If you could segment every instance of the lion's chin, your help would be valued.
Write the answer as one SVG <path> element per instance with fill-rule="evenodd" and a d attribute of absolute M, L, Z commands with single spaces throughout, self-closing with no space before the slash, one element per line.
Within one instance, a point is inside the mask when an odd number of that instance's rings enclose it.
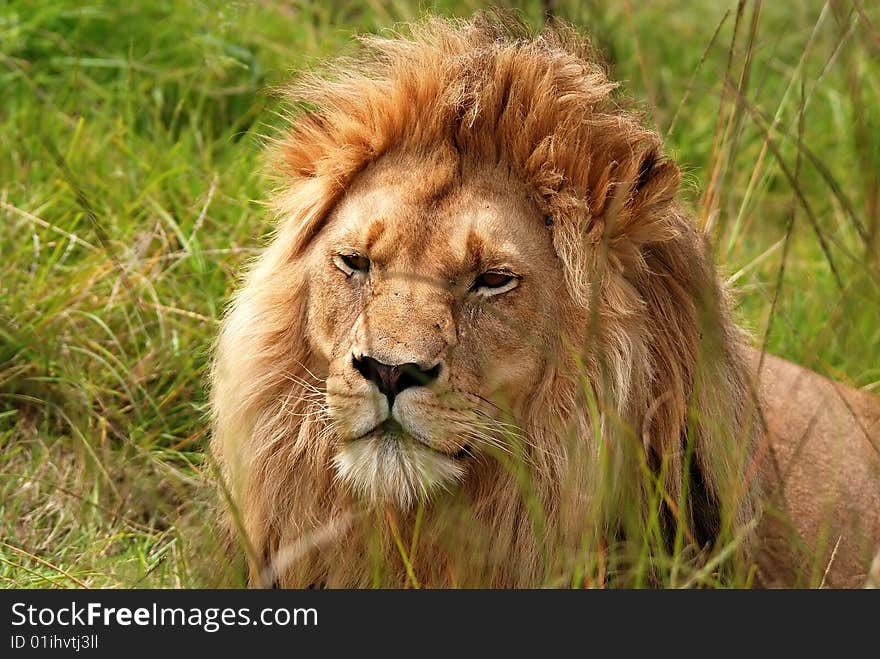
<path fill-rule="evenodd" d="M 439 490 L 447 490 L 464 476 L 464 467 L 454 458 L 435 451 L 415 440 L 394 434 L 377 433 L 348 443 L 333 459 L 338 478 L 347 484 L 360 497 L 373 503 L 390 503 L 404 509 L 426 500 Z"/>

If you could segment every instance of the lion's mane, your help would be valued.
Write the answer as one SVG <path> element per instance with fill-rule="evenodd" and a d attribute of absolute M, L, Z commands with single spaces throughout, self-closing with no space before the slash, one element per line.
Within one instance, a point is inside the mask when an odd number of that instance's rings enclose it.
<path fill-rule="evenodd" d="M 246 542 L 252 584 L 364 586 L 376 583 L 375 556 L 382 557 L 382 584 L 402 584 L 416 576 L 430 585 L 540 585 L 570 574 L 587 549 L 642 533 L 658 533 L 671 541 L 677 533 L 700 549 L 734 534 L 757 513 L 749 466 L 758 435 L 739 332 L 728 318 L 726 298 L 712 266 L 706 240 L 677 202 L 679 168 L 663 156 L 661 140 L 613 94 L 615 89 L 587 43 L 570 29 L 557 24 L 532 37 L 516 20 L 482 15 L 468 21 L 429 19 L 410 27 L 407 34 L 367 39 L 358 59 L 338 61 L 321 74 L 305 75 L 288 90 L 292 108 L 286 130 L 276 142 L 273 170 L 281 183 L 273 201 L 280 221 L 272 242 L 250 270 L 223 323 L 213 369 L 213 451 L 231 499 L 229 527 Z M 527 183 L 552 229 L 554 247 L 564 266 L 568 297 L 580 313 L 571 314 L 564 332 L 573 357 L 562 356 L 531 397 L 530 412 L 519 421 L 534 446 L 549 449 L 533 453 L 529 492 L 543 507 L 539 522 L 524 500 L 522 480 L 514 476 L 480 483 L 478 470 L 464 491 L 416 513 L 363 510 L 332 476 L 333 440 L 317 401 L 323 384 L 311 376 L 307 301 L 308 273 L 297 265 L 332 208 L 366 165 L 397 149 L 426 153 L 440 142 L 491 164 L 503 160 Z M 416 528 L 426 549 L 410 575 L 396 545 Z M 461 529 L 463 508 L 486 540 Z M 635 520 L 617 514 L 622 505 L 638 510 Z M 548 547 L 565 548 L 549 558 Z"/>

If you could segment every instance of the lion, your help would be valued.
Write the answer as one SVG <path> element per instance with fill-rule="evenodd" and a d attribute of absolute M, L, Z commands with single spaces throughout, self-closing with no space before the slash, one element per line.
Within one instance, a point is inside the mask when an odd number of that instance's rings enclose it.
<path fill-rule="evenodd" d="M 534 35 L 510 17 L 480 15 L 468 20 L 424 19 L 402 34 L 365 39 L 365 54 L 357 61 L 338 60 L 326 73 L 305 75 L 287 91 L 294 109 L 275 150 L 277 231 L 250 269 L 222 323 L 212 367 L 213 454 L 228 504 L 223 524 L 245 549 L 249 585 L 286 587 L 660 585 L 663 562 L 676 552 L 693 557 L 692 582 L 746 570 L 746 584 L 859 586 L 880 540 L 880 405 L 876 399 L 756 350 L 731 318 L 729 297 L 713 266 L 708 241 L 678 200 L 680 170 L 664 153 L 660 138 L 614 95 L 615 87 L 585 39 L 559 22 Z"/>

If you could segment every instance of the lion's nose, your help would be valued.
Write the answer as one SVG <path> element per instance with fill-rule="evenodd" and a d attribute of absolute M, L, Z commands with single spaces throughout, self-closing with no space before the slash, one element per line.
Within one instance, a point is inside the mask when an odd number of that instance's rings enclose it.
<path fill-rule="evenodd" d="M 397 365 L 390 365 L 382 363 L 368 356 L 353 357 L 353 366 L 365 378 L 375 383 L 381 392 L 388 398 L 389 408 L 393 405 L 395 396 L 407 388 L 418 386 L 425 386 L 436 380 L 440 372 L 440 363 L 429 369 L 424 369 L 414 363 L 408 363 Z"/>

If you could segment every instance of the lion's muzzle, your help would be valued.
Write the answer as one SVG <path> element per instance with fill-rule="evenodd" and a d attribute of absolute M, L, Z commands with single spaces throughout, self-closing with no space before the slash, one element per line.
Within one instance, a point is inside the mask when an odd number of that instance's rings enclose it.
<path fill-rule="evenodd" d="M 376 385 L 381 393 L 388 398 L 389 409 L 393 408 L 394 400 L 397 394 L 410 387 L 425 386 L 436 380 L 440 372 L 440 363 L 426 370 L 416 363 L 409 363 L 394 365 L 385 364 L 369 356 L 353 357 L 353 366 L 362 376 Z"/>

